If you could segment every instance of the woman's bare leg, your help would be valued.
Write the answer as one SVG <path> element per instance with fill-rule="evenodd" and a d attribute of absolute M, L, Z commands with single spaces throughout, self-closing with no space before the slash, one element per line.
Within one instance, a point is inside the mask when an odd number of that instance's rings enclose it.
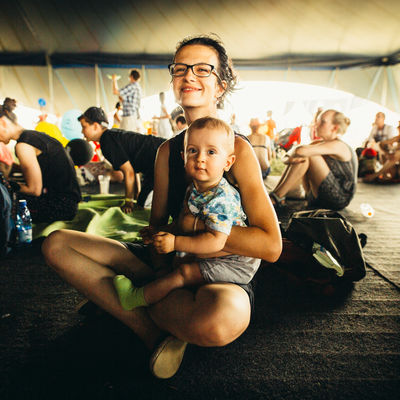
<path fill-rule="evenodd" d="M 303 162 L 294 163 L 288 165 L 284 173 L 284 177 L 280 180 L 278 184 L 273 191 L 279 197 L 284 197 L 291 190 L 298 186 L 308 169 L 309 165 L 309 159 L 305 158 Z"/>
<path fill-rule="evenodd" d="M 53 233 L 44 241 L 42 249 L 48 263 L 60 276 L 88 298 L 132 329 L 143 341 L 148 348 L 153 348 L 163 335 L 164 330 L 184 341 L 202 346 L 223 346 L 233 341 L 245 331 L 250 321 L 250 304 L 248 294 L 236 284 L 215 284 L 201 286 L 195 294 L 185 289 L 179 289 L 172 292 L 163 300 L 148 308 L 138 308 L 131 311 L 124 311 L 119 303 L 112 281 L 117 272 L 126 275 L 145 272 L 146 266 L 119 242 L 75 231 L 61 230 Z"/>
<path fill-rule="evenodd" d="M 141 308 L 130 311 L 124 311 L 120 305 L 112 282 L 115 272 L 138 276 L 150 273 L 149 269 L 119 242 L 97 236 L 75 231 L 62 230 L 54 232 L 47 237 L 42 246 L 42 250 L 47 262 L 63 279 L 74 287 L 87 298 L 131 328 L 144 342 L 151 350 L 160 339 L 162 332 L 148 316 L 145 310 Z"/>
<path fill-rule="evenodd" d="M 322 156 L 312 156 L 304 159 L 304 162 L 295 163 L 289 165 L 284 179 L 275 187 L 274 191 L 278 197 L 283 197 L 291 190 L 298 186 L 298 185 L 303 180 L 303 185 L 306 191 L 311 190 L 314 196 L 316 197 L 318 193 L 318 189 L 323 180 L 324 180 L 330 171 L 328 166 Z"/>
<path fill-rule="evenodd" d="M 326 162 L 322 156 L 314 156 L 309 158 L 309 167 L 306 174 L 305 179 L 307 182 L 310 190 L 315 198 L 318 196 L 319 187 L 324 180 L 327 176 L 329 174 L 330 170 Z"/>
<path fill-rule="evenodd" d="M 169 332 L 184 341 L 202 346 L 223 346 L 235 340 L 246 330 L 250 321 L 251 310 L 248 294 L 240 287 L 234 284 L 214 283 L 201 286 L 195 294 L 185 289 L 179 289 L 172 292 L 165 298 L 148 309 L 150 316 L 161 329 Z"/>

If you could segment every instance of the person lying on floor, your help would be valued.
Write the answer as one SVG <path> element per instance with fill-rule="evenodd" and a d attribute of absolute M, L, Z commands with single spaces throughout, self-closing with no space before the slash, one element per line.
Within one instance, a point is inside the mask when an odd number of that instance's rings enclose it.
<path fill-rule="evenodd" d="M 383 158 L 385 161 L 381 169 L 374 173 L 366 175 L 362 178 L 364 182 L 388 182 L 386 183 L 395 182 L 400 182 L 400 134 L 392 138 L 381 142 L 380 146 Z"/>
<path fill-rule="evenodd" d="M 95 141 L 99 142 L 103 156 L 111 163 L 114 170 L 121 170 L 124 176 L 125 196 L 125 201 L 121 208 L 124 213 L 131 213 L 134 208 L 134 200 L 138 200 L 135 207 L 143 210 L 147 197 L 153 189 L 154 183 L 154 163 L 158 148 L 166 139 L 148 135 L 116 129 L 108 129 L 108 120 L 104 111 L 98 107 L 89 107 L 82 115 L 78 117 L 82 127 L 82 133 L 88 141 Z M 143 182 L 141 183 L 137 173 L 142 173 L 143 177 Z"/>
<path fill-rule="evenodd" d="M 61 220 L 72 220 L 76 215 L 81 197 L 81 193 L 72 159 L 59 141 L 44 133 L 25 129 L 18 124 L 16 115 L 12 111 L 16 106 L 6 100 L 0 108 L 0 141 L 6 144 L 11 140 L 16 140 L 15 152 L 19 162 L 25 183 L 12 182 L 13 189 L 17 192 L 18 198 L 26 200 L 33 222 L 51 222 Z"/>
<path fill-rule="evenodd" d="M 260 259 L 236 255 L 222 250 L 233 225 L 245 226 L 246 217 L 241 206 L 240 196 L 236 189 L 228 183 L 222 175 L 230 169 L 235 160 L 234 149 L 235 136 L 233 130 L 224 122 L 216 118 L 206 117 L 195 120 L 186 132 L 184 144 L 184 158 L 185 170 L 192 183 L 187 192 L 184 209 L 189 211 L 196 219 L 203 222 L 201 231 L 193 227 L 188 233 L 196 232 L 195 236 L 183 236 L 161 231 L 147 238 L 148 242 L 153 244 L 158 254 L 167 254 L 174 251 L 193 254 L 192 260 L 182 257 L 176 257 L 177 266 L 172 272 L 139 288 L 134 287 L 130 279 L 123 275 L 115 275 L 114 282 L 122 307 L 126 310 L 155 303 L 166 297 L 173 289 L 213 282 L 229 282 L 239 284 L 248 284 L 256 273 L 260 264 Z"/>
<path fill-rule="evenodd" d="M 277 185 L 270 194 L 273 204 L 278 208 L 285 204 L 285 197 L 288 192 L 302 183 L 310 206 L 314 207 L 338 210 L 342 209 L 350 203 L 356 191 L 357 167 L 357 158 L 353 149 L 340 138 L 346 131 L 350 121 L 344 114 L 335 110 L 327 110 L 318 117 L 316 128 L 316 132 L 319 139 L 313 141 L 308 145 L 303 145 L 296 147 L 286 160 L 287 165 Z"/>

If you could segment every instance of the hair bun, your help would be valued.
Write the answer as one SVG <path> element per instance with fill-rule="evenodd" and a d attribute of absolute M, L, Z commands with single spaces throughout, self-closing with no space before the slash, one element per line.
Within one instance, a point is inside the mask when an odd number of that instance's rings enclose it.
<path fill-rule="evenodd" d="M 17 100 L 6 97 L 3 103 L 3 109 L 12 112 L 16 107 L 16 101 Z"/>

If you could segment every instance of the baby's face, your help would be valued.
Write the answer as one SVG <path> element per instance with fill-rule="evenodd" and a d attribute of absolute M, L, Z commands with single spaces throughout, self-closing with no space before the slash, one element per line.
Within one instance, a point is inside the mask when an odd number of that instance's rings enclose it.
<path fill-rule="evenodd" d="M 204 128 L 194 130 L 190 132 L 187 138 L 184 154 L 185 170 L 193 180 L 205 183 L 212 185 L 217 184 L 222 177 L 224 172 L 230 169 L 233 162 L 227 133 L 224 130 Z"/>

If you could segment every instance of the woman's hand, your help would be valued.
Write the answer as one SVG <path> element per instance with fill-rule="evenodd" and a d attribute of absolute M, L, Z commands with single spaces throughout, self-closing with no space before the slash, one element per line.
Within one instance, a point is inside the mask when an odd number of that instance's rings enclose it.
<path fill-rule="evenodd" d="M 140 236 L 142 237 L 143 243 L 147 245 L 152 243 L 153 241 L 153 236 L 156 232 L 156 231 L 153 226 L 150 225 L 143 228 L 139 231 Z"/>
<path fill-rule="evenodd" d="M 300 155 L 294 154 L 291 155 L 286 157 L 283 161 L 284 164 L 286 165 L 302 163 L 306 161 L 306 158 Z"/>

